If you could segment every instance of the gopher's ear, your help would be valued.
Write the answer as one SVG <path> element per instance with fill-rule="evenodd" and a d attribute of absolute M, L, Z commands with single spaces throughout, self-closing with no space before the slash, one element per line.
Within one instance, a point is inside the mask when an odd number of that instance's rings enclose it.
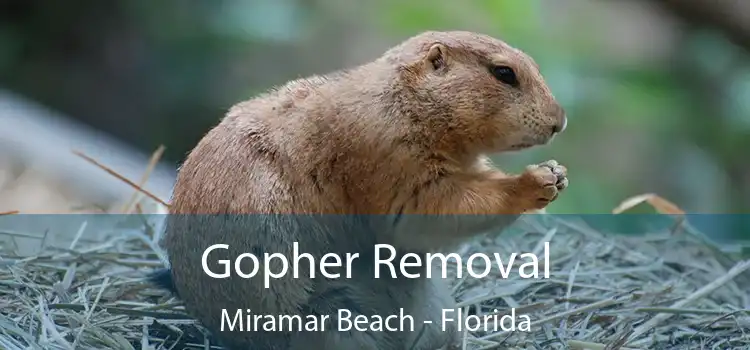
<path fill-rule="evenodd" d="M 425 66 L 431 70 L 436 70 L 441 68 L 446 65 L 446 60 L 447 48 L 443 44 L 437 43 L 431 46 L 424 59 Z"/>

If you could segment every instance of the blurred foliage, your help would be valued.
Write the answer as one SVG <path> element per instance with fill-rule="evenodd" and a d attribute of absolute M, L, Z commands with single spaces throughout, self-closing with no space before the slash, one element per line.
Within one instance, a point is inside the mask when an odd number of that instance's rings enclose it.
<path fill-rule="evenodd" d="M 685 28 L 674 40 L 667 58 L 659 60 L 621 58 L 622 51 L 610 52 L 612 31 L 604 30 L 601 17 L 586 13 L 588 1 L 515 1 L 479 0 L 471 2 L 436 0 L 362 2 L 341 0 L 175 1 L 111 1 L 77 0 L 64 3 L 30 0 L 0 2 L 0 83 L 150 151 L 162 142 L 168 146 L 168 158 L 177 163 L 231 104 L 290 79 L 314 73 L 323 73 L 357 60 L 343 57 L 349 52 L 366 52 L 351 57 L 370 56 L 403 38 L 423 30 L 464 28 L 494 34 L 535 57 L 557 98 L 565 107 L 570 118 L 569 129 L 548 147 L 497 157 L 504 167 L 516 172 L 527 164 L 554 158 L 569 166 L 571 187 L 548 211 L 560 213 L 608 213 L 622 199 L 642 192 L 657 192 L 692 212 L 750 212 L 750 167 L 745 155 L 750 145 L 750 68 L 747 52 L 726 42 L 717 32 Z M 549 5 L 571 8 L 564 22 L 549 30 Z M 645 25 L 633 16 L 632 29 Z M 370 43 L 364 38 L 381 38 Z"/>

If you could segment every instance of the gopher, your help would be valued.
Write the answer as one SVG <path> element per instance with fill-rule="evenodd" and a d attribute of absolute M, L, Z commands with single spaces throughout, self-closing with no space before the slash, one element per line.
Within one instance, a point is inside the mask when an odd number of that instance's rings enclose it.
<path fill-rule="evenodd" d="M 569 185 L 565 167 L 552 160 L 529 166 L 519 174 L 508 174 L 492 166 L 487 155 L 545 145 L 566 128 L 567 118 L 530 56 L 502 41 L 487 35 L 464 31 L 429 31 L 407 39 L 367 64 L 333 73 L 296 80 L 233 106 L 221 121 L 193 148 L 180 168 L 161 245 L 169 257 L 170 268 L 153 274 L 152 280 L 173 291 L 184 303 L 187 311 L 209 329 L 228 349 L 376 349 L 380 350 L 449 349 L 460 344 L 456 329 L 442 329 L 441 310 L 455 308 L 455 302 L 444 279 L 373 277 L 373 245 L 390 243 L 400 254 L 444 251 L 467 239 L 490 230 L 501 230 L 523 213 L 547 207 Z M 311 277 L 311 262 L 301 259 L 297 278 L 290 272 L 265 286 L 261 277 L 213 279 L 201 267 L 203 251 L 216 243 L 228 244 L 228 249 L 214 250 L 208 265 L 213 271 L 221 271 L 219 260 L 228 260 L 246 252 L 258 255 L 278 253 L 292 260 L 294 244 L 317 259 L 328 253 L 360 253 L 350 276 L 337 278 Z M 227 331 L 222 309 L 233 319 L 237 309 L 260 315 L 330 315 L 333 322 L 323 330 Z M 404 313 L 415 317 L 417 330 L 369 331 L 337 331 L 335 324 L 339 308 L 367 316 Z M 262 258 L 259 268 L 280 271 L 278 259 L 264 267 Z M 244 259 L 245 272 L 254 268 L 250 260 Z"/>

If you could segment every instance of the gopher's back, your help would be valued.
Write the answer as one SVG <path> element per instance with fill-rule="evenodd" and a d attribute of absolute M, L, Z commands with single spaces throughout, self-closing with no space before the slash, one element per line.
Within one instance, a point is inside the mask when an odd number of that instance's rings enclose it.
<path fill-rule="evenodd" d="M 225 271 L 217 260 L 234 260 L 239 254 L 252 253 L 261 259 L 260 272 L 267 268 L 261 264 L 263 253 L 281 253 L 291 258 L 293 242 L 298 242 L 301 250 L 319 258 L 322 254 L 355 252 L 374 244 L 374 236 L 357 232 L 363 228 L 340 216 L 333 216 L 324 224 L 307 214 L 339 214 L 365 211 L 374 198 L 356 194 L 370 191 L 369 186 L 383 187 L 383 181 L 372 181 L 377 177 L 388 178 L 378 172 L 377 148 L 356 134 L 367 130 L 345 108 L 325 103 L 330 93 L 324 77 L 302 82 L 294 82 L 276 91 L 236 105 L 216 127 L 209 131 L 188 156 L 181 167 L 173 193 L 171 212 L 162 244 L 170 258 L 174 287 L 190 313 L 212 330 L 220 329 L 222 310 L 250 309 L 257 314 L 296 314 L 314 289 L 314 282 L 303 272 L 310 270 L 303 258 L 300 268 L 302 276 L 293 279 L 291 273 L 274 281 L 265 289 L 261 277 L 245 279 L 235 276 L 223 279 L 210 278 L 201 267 L 201 258 L 204 251 L 213 244 L 227 244 L 229 249 L 212 251 L 207 267 L 213 271 Z M 251 332 L 234 332 L 227 338 L 240 344 L 254 344 L 261 347 L 282 342 L 270 335 L 254 339 Z M 332 220 L 340 220 L 335 223 L 342 232 L 331 229 Z M 273 265 L 268 268 L 278 271 L 282 267 Z M 244 272 L 254 268 L 246 264 Z"/>
<path fill-rule="evenodd" d="M 394 199 L 383 190 L 405 185 L 401 178 L 409 178 L 408 173 L 418 169 L 407 150 L 400 149 L 399 141 L 408 128 L 384 116 L 372 117 L 373 111 L 389 104 L 376 97 L 368 96 L 369 90 L 357 88 L 358 72 L 353 70 L 293 81 L 273 91 L 233 106 L 224 119 L 203 138 L 187 157 L 179 172 L 172 199 L 171 213 L 315 213 L 332 214 L 355 213 L 388 213 Z"/>

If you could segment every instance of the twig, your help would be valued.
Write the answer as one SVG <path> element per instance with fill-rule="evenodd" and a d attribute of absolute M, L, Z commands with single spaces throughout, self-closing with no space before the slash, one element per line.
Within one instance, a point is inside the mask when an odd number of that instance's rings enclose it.
<path fill-rule="evenodd" d="M 604 350 L 607 346 L 606 344 L 590 342 L 574 340 L 568 340 L 567 343 L 571 350 Z M 640 350 L 636 348 L 622 347 L 618 350 Z"/>
<path fill-rule="evenodd" d="M 102 164 L 90 157 L 78 151 L 73 150 L 73 153 L 84 159 L 105 171 L 111 175 L 124 182 L 133 188 L 168 208 L 169 204 L 159 198 L 155 195 L 144 189 L 130 180 L 119 174 L 113 170 Z"/>
<path fill-rule="evenodd" d="M 138 183 L 138 187 L 144 187 L 154 169 L 163 155 L 165 148 L 162 144 L 152 154 L 147 167 L 143 175 Z M 123 206 L 122 211 L 124 213 L 130 213 L 134 204 L 138 201 L 138 192 L 134 192 L 129 201 Z"/>

